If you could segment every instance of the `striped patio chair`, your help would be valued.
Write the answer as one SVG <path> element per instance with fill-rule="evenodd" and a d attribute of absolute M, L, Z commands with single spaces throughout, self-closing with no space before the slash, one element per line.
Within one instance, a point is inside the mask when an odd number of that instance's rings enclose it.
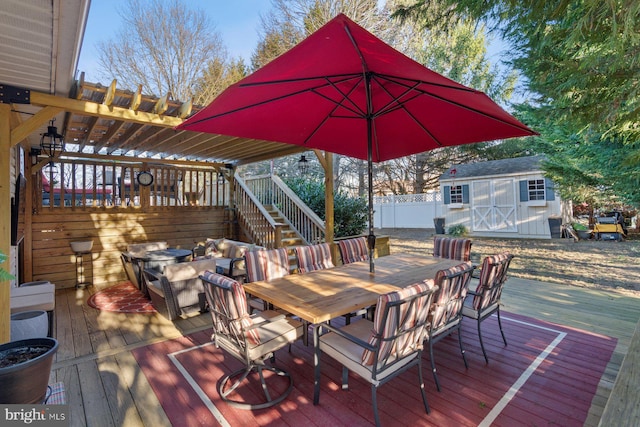
<path fill-rule="evenodd" d="M 329 243 L 323 243 L 321 244 L 306 246 L 299 246 L 294 248 L 298 262 L 298 273 L 303 274 L 317 270 L 330 268 L 334 267 L 331 256 L 330 247 Z M 365 308 L 354 312 L 343 315 L 345 319 L 346 324 L 350 324 L 351 318 L 360 315 L 365 317 L 369 308 Z"/>
<path fill-rule="evenodd" d="M 472 273 L 475 268 L 469 261 L 447 269 L 438 271 L 433 281 L 433 286 L 439 287 L 434 296 L 429 315 L 429 322 L 427 328 L 431 366 L 434 378 L 438 391 L 440 391 L 440 386 L 436 371 L 433 349 L 433 345 L 438 341 L 454 332 L 458 332 L 459 344 L 465 367 L 468 368 L 462 341 L 462 337 L 460 329 L 463 317 L 462 310 L 467 293 Z"/>
<path fill-rule="evenodd" d="M 286 248 L 279 248 L 277 249 L 265 250 L 249 251 L 244 254 L 248 282 L 263 281 L 267 281 L 286 276 L 290 274 L 289 261 Z"/>
<path fill-rule="evenodd" d="M 331 251 L 329 243 L 322 243 L 320 244 L 294 247 L 298 265 L 298 273 L 303 274 L 312 271 L 330 268 L 333 268 L 334 266 L 331 256 Z"/>
<path fill-rule="evenodd" d="M 350 263 L 369 260 L 369 251 L 366 237 L 359 237 L 355 238 L 337 241 L 343 264 L 348 264 Z"/>
<path fill-rule="evenodd" d="M 470 239 L 458 238 L 450 238 L 438 236 L 434 236 L 434 243 L 433 256 L 435 257 L 451 259 L 462 261 L 469 261 L 470 257 L 472 241 Z"/>
<path fill-rule="evenodd" d="M 213 332 L 212 339 L 217 348 L 221 348 L 244 364 L 241 369 L 225 376 L 217 383 L 217 390 L 223 401 L 238 408 L 254 410 L 270 407 L 284 400 L 293 388 L 293 380 L 288 372 L 267 363 L 275 351 L 299 339 L 302 335 L 302 323 L 276 312 L 268 310 L 250 316 L 247 311 L 247 302 L 243 286 L 236 280 L 207 270 L 200 278 L 204 283 L 206 299 L 209 305 L 213 324 Z M 269 392 L 268 381 L 275 375 L 263 375 L 264 370 L 273 372 L 278 377 L 288 377 L 289 386 L 283 391 L 280 383 L 274 395 L 274 388 Z M 258 372 L 265 398 L 253 394 L 254 387 L 248 387 L 243 391 L 242 382 L 251 381 L 257 376 L 250 375 L 253 371 Z"/>
<path fill-rule="evenodd" d="M 316 333 L 318 334 L 316 352 L 314 359 L 315 369 L 314 406 L 319 404 L 321 369 L 321 354 L 324 353 L 342 364 L 342 390 L 348 389 L 348 375 L 350 370 L 371 384 L 373 409 L 376 426 L 380 425 L 376 393 L 378 387 L 417 365 L 419 384 L 425 411 L 429 413 L 421 366 L 423 343 L 431 301 L 436 288 L 430 287 L 425 283 L 417 283 L 406 288 L 380 296 L 377 303 L 378 309 L 373 321 L 364 320 L 339 328 L 326 324 L 319 325 Z"/>
<path fill-rule="evenodd" d="M 498 324 L 505 347 L 507 343 L 502 327 L 500 315 L 501 295 L 507 276 L 506 276 L 510 263 L 514 256 L 506 253 L 496 255 L 485 257 L 482 264 L 478 285 L 475 291 L 469 290 L 469 294 L 465 301 L 462 312 L 463 316 L 471 318 L 477 321 L 477 327 L 480 344 L 486 363 L 488 363 L 488 358 L 483 343 L 481 331 L 481 322 L 492 315 L 493 313 L 497 313 Z"/>
<path fill-rule="evenodd" d="M 279 249 L 249 251 L 245 252 L 244 255 L 247 282 L 267 281 L 283 277 L 290 274 L 288 254 L 286 248 L 277 248 Z M 250 309 L 264 310 L 268 308 L 268 304 L 256 297 L 250 296 L 249 301 L 249 305 Z"/>

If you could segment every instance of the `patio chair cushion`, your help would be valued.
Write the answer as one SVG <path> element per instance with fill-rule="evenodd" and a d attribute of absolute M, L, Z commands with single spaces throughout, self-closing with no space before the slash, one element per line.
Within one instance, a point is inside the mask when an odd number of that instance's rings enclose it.
<path fill-rule="evenodd" d="M 207 239 L 206 243 L 210 246 L 213 256 L 217 257 L 232 258 L 242 258 L 244 254 L 247 250 L 253 250 L 259 247 L 254 244 L 250 243 L 237 241 L 224 238 L 219 239 Z"/>
<path fill-rule="evenodd" d="M 451 238 L 436 236 L 434 238 L 434 243 L 433 256 L 437 257 L 457 260 L 462 261 L 470 261 L 470 255 L 472 242 L 470 239 L 458 238 Z"/>
<path fill-rule="evenodd" d="M 509 265 L 506 261 L 512 256 L 506 253 L 485 257 L 482 264 L 479 282 L 472 301 L 473 310 L 477 311 L 485 309 L 490 306 L 499 302 L 500 298 L 500 293 L 502 289 L 499 285 L 506 280 L 506 271 Z"/>
<path fill-rule="evenodd" d="M 253 319 L 248 315 L 246 296 L 243 286 L 238 282 L 226 276 L 218 274 L 212 271 L 205 271 L 202 276 L 204 279 L 217 285 L 211 289 L 218 294 L 212 301 L 221 306 L 216 308 L 218 311 L 228 313 L 229 317 L 234 319 L 231 324 L 234 329 L 233 331 L 226 330 L 226 324 L 220 323 L 216 326 L 223 329 L 224 334 L 241 334 L 243 329 L 248 342 L 254 346 L 259 346 L 261 342 L 260 333 L 258 329 L 253 327 Z M 231 292 L 224 292 L 226 290 Z"/>
<path fill-rule="evenodd" d="M 167 249 L 168 245 L 166 241 L 161 242 L 150 242 L 134 244 L 127 244 L 127 252 L 128 252 L 134 255 L 138 255 L 143 254 L 148 251 L 161 250 Z"/>
<path fill-rule="evenodd" d="M 298 272 L 304 274 L 312 271 L 330 268 L 334 267 L 331 255 L 330 245 L 328 243 L 316 244 L 318 245 L 300 246 L 294 247 L 294 248 L 298 262 Z"/>
<path fill-rule="evenodd" d="M 335 333 L 323 335 L 321 343 L 322 352 L 328 355 L 340 363 L 346 368 L 364 378 L 370 379 L 374 385 L 378 385 L 382 380 L 400 370 L 406 365 L 412 362 L 412 358 L 406 358 L 395 364 L 390 364 L 387 368 L 377 372 L 375 381 L 372 378 L 373 362 L 369 365 L 363 364 L 363 348 L 354 342 Z M 369 337 L 374 326 L 373 322 L 365 319 L 362 319 L 340 328 L 343 332 L 359 338 L 364 341 Z M 392 362 L 391 357 L 389 362 Z"/>
<path fill-rule="evenodd" d="M 249 282 L 262 281 L 267 281 L 286 276 L 290 274 L 288 254 L 286 248 L 278 248 L 278 249 L 251 251 L 247 251 L 244 255 L 247 274 Z"/>
<path fill-rule="evenodd" d="M 362 261 L 366 261 L 369 259 L 367 239 L 366 237 L 351 238 L 353 239 L 338 240 L 337 242 L 341 255 L 343 264 L 347 264 Z"/>
<path fill-rule="evenodd" d="M 213 259 L 206 259 L 189 262 L 185 262 L 166 265 L 163 268 L 163 273 L 167 278 L 171 282 L 186 281 L 184 280 L 196 279 L 201 275 L 208 270 L 215 270 L 216 266 L 216 260 L 212 258 Z"/>
<path fill-rule="evenodd" d="M 434 296 L 430 318 L 431 330 L 436 331 L 445 326 L 445 323 L 452 317 L 452 313 L 460 313 L 467 293 L 471 272 L 474 268 L 471 262 L 465 262 L 445 270 L 439 270 L 436 274 L 434 281 L 439 287 Z M 453 275 L 461 272 L 469 269 L 469 274 L 463 274 L 447 280 L 447 276 Z M 450 279 L 452 283 L 444 283 Z"/>
<path fill-rule="evenodd" d="M 422 332 L 417 330 L 410 334 L 405 335 L 395 344 L 394 348 L 391 347 L 392 341 L 384 341 L 395 334 L 399 319 L 406 331 L 416 324 L 416 319 L 426 318 L 429 308 L 430 294 L 419 299 L 408 313 L 409 305 L 405 304 L 390 309 L 387 318 L 383 319 L 381 313 L 385 313 L 385 308 L 389 302 L 403 300 L 432 288 L 429 283 L 424 282 L 412 285 L 398 291 L 379 296 L 377 304 L 376 313 L 368 343 L 375 347 L 381 339 L 378 361 L 384 360 L 393 350 L 393 357 L 402 357 L 415 351 L 416 348 L 404 346 L 405 343 L 417 342 L 413 334 Z M 374 353 L 365 348 L 361 356 L 361 363 L 365 365 L 374 365 Z"/>

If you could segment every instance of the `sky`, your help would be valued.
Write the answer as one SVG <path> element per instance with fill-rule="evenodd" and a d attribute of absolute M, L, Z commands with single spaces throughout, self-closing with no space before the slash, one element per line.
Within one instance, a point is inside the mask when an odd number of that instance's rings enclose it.
<path fill-rule="evenodd" d="M 211 23 L 221 35 L 231 57 L 235 58 L 240 57 L 244 58 L 246 64 L 251 64 L 250 57 L 258 42 L 258 32 L 260 20 L 260 14 L 265 14 L 271 7 L 271 0 L 185 0 L 188 5 L 194 4 L 196 8 L 202 10 L 208 14 Z M 98 74 L 98 57 L 97 46 L 98 42 L 112 40 L 119 31 L 122 24 L 118 10 L 122 10 L 126 4 L 126 0 L 92 0 L 79 61 L 77 79 L 80 72 L 85 72 L 85 81 L 107 85 L 111 81 L 100 81 Z M 491 62 L 498 62 L 505 52 L 506 46 L 494 40 L 488 48 L 488 52 Z M 382 4 L 385 0 L 377 0 Z"/>
<path fill-rule="evenodd" d="M 265 13 L 269 9 L 271 4 L 270 0 L 187 0 L 187 3 L 194 3 L 195 7 L 207 13 L 212 24 L 221 35 L 231 56 L 244 58 L 246 64 L 250 63 L 250 56 L 258 41 L 258 31 L 261 13 Z M 127 0 L 92 0 L 91 4 L 78 66 L 78 72 L 85 71 L 85 80 L 97 83 L 110 84 L 98 80 L 98 60 L 97 43 L 114 39 L 122 24 L 118 10 L 122 10 Z"/>

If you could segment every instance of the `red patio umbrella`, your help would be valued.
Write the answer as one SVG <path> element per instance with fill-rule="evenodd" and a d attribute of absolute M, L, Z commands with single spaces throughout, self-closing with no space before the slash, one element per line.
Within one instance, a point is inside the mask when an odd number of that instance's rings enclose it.
<path fill-rule="evenodd" d="M 379 162 L 443 147 L 537 134 L 505 111 L 482 92 L 466 87 L 426 68 L 380 40 L 341 13 L 297 45 L 262 68 L 228 88 L 209 105 L 176 128 L 180 129 L 288 143 L 327 151 L 365 160 L 369 162 L 369 230 L 371 255 L 373 250 L 372 162 Z"/>

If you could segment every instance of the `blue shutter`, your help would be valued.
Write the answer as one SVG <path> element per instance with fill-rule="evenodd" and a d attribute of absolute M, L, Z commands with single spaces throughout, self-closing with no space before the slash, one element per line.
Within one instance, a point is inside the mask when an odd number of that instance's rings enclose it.
<path fill-rule="evenodd" d="M 466 185 L 462 185 L 462 202 L 465 203 L 469 203 L 469 186 L 468 184 Z"/>
<path fill-rule="evenodd" d="M 548 178 L 545 178 L 545 198 L 547 201 L 551 201 L 555 200 L 555 196 L 554 185 L 553 181 Z"/>
<path fill-rule="evenodd" d="M 444 204 L 450 204 L 450 186 L 444 186 Z"/>
<path fill-rule="evenodd" d="M 520 197 L 520 202 L 525 202 L 529 201 L 528 182 L 527 180 L 520 180 L 522 181 L 519 181 Z"/>

